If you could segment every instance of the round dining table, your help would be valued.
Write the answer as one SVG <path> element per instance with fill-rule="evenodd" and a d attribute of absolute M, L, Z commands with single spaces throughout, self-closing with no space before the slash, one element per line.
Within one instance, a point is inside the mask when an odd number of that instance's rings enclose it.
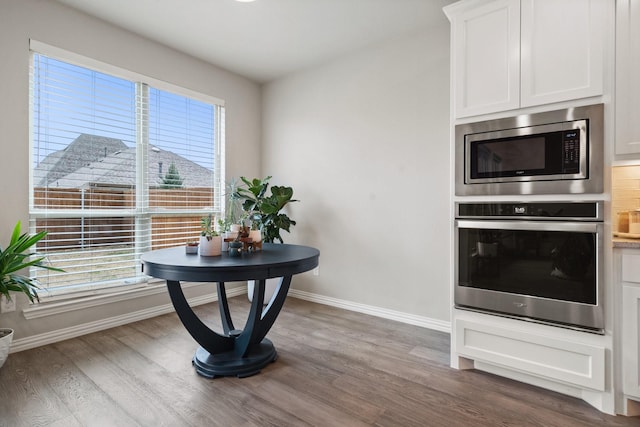
<path fill-rule="evenodd" d="M 197 254 L 187 254 L 183 246 L 150 251 L 142 255 L 143 271 L 150 276 L 166 280 L 169 295 L 176 312 L 186 329 L 200 346 L 196 351 L 192 361 L 197 373 L 208 378 L 223 376 L 247 377 L 258 373 L 267 365 L 277 359 L 277 352 L 273 344 L 266 336 L 276 319 L 285 301 L 293 275 L 312 270 L 318 266 L 320 252 L 315 248 L 299 245 L 265 243 L 260 251 L 246 252 L 239 256 L 229 256 L 227 252 L 219 256 L 201 256 Z M 213 282 L 217 284 L 218 304 L 222 322 L 222 331 L 216 332 L 204 323 L 191 308 L 182 290 L 181 282 Z M 250 310 L 243 329 L 238 329 L 234 326 L 228 304 L 225 282 L 255 280 Z M 264 306 L 265 283 L 267 278 L 280 278 L 279 286 L 270 301 Z"/>

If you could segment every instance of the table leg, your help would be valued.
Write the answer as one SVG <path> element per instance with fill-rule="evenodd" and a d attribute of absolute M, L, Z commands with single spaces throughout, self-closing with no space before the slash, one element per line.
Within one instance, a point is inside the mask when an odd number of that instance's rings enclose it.
<path fill-rule="evenodd" d="M 239 356 L 243 356 L 250 348 L 263 340 L 275 321 L 283 305 L 287 295 L 291 280 L 291 276 L 286 276 L 281 278 L 280 284 L 275 296 L 267 307 L 262 312 L 262 302 L 264 298 L 265 284 L 266 280 L 256 280 L 252 302 L 251 310 L 245 328 L 242 333 L 238 336 L 235 348 L 236 352 Z"/>
<path fill-rule="evenodd" d="M 179 281 L 175 281 L 167 280 L 167 286 L 170 297 L 180 319 L 187 330 L 196 341 L 210 353 L 218 353 L 233 350 L 235 340 L 231 337 L 220 335 L 205 325 L 197 316 L 189 305 L 184 295 Z"/>
<path fill-rule="evenodd" d="M 218 303 L 224 332 L 227 335 L 237 335 L 235 328 L 232 321 L 228 304 L 225 285 L 224 282 L 217 282 L 218 299 Z"/>
<path fill-rule="evenodd" d="M 170 296 L 179 318 L 192 336 L 201 346 L 194 355 L 193 364 L 198 374 L 210 378 L 221 376 L 231 376 L 245 377 L 259 373 L 262 368 L 277 359 L 277 353 L 271 341 L 265 337 L 278 315 L 283 305 L 290 286 L 291 275 L 282 278 L 275 296 L 266 308 L 262 309 L 266 280 L 257 280 L 249 315 L 242 331 L 234 329 L 228 304 L 224 282 L 218 283 L 218 301 L 225 335 L 220 335 L 206 326 L 195 314 L 185 299 L 179 281 L 166 281 Z"/>

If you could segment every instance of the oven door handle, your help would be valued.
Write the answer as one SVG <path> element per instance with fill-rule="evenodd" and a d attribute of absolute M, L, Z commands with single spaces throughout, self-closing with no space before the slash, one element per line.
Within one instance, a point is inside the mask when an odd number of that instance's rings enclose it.
<path fill-rule="evenodd" d="M 455 220 L 455 226 L 460 229 L 480 229 L 503 230 L 545 231 L 585 232 L 586 233 L 603 233 L 603 222 L 575 222 L 553 221 L 508 221 L 486 220 Z"/>

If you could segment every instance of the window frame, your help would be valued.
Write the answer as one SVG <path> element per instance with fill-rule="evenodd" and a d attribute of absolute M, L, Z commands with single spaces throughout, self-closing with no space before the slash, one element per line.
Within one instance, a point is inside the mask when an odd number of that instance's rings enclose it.
<path fill-rule="evenodd" d="M 200 208 L 183 209 L 151 208 L 149 204 L 150 189 L 148 182 L 146 164 L 148 160 L 149 130 L 148 124 L 141 124 L 141 114 L 135 111 L 136 131 L 136 205 L 130 209 L 51 209 L 35 207 L 34 186 L 34 113 L 32 72 L 30 71 L 29 146 L 29 212 L 30 232 L 35 232 L 35 220 L 46 218 L 93 218 L 124 217 L 133 218 L 135 236 L 134 253 L 136 276 L 130 280 L 124 279 L 111 283 L 90 282 L 82 285 L 58 286 L 50 288 L 43 287 L 40 297 L 52 301 L 74 297 L 117 292 L 127 292 L 157 281 L 141 274 L 141 266 L 139 255 L 151 249 L 153 233 L 152 218 L 190 216 L 206 213 Z M 115 66 L 34 40 L 30 40 L 30 68 L 33 69 L 34 54 L 38 54 L 71 64 L 132 82 L 148 101 L 150 87 L 214 106 L 213 153 L 214 158 L 213 171 L 213 213 L 220 216 L 224 214 L 224 201 L 223 197 L 225 170 L 225 105 L 224 100 Z M 139 224 L 147 222 L 144 227 Z"/>

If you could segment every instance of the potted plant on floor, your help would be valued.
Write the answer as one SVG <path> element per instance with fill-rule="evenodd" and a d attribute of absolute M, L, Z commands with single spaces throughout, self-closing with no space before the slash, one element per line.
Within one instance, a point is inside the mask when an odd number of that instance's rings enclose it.
<path fill-rule="evenodd" d="M 283 242 L 281 230 L 289 232 L 291 227 L 297 223 L 282 212 L 285 206 L 292 202 L 298 202 L 293 197 L 293 187 L 281 186 L 272 186 L 269 190 L 269 181 L 272 177 L 268 176 L 263 179 L 255 178 L 250 180 L 245 177 L 240 177 L 245 186 L 238 188 L 236 192 L 237 197 L 242 200 L 242 207 L 253 228 L 260 230 L 262 242 L 267 243 Z M 280 282 L 280 278 L 267 279 L 264 301 L 264 305 L 270 301 Z M 252 300 L 254 281 L 248 281 L 248 297 Z"/>
<path fill-rule="evenodd" d="M 11 301 L 11 292 L 20 292 L 25 294 L 31 302 L 40 301 L 37 292 L 39 287 L 36 279 L 18 273 L 22 270 L 33 267 L 62 272 L 63 270 L 45 264 L 45 256 L 32 257 L 35 253 L 28 252 L 34 245 L 47 235 L 47 231 L 42 231 L 32 235 L 20 233 L 21 225 L 19 221 L 14 228 L 9 245 L 4 250 L 0 247 L 0 296 Z M 0 328 L 0 367 L 5 363 L 13 336 L 13 330 L 8 328 Z"/>

